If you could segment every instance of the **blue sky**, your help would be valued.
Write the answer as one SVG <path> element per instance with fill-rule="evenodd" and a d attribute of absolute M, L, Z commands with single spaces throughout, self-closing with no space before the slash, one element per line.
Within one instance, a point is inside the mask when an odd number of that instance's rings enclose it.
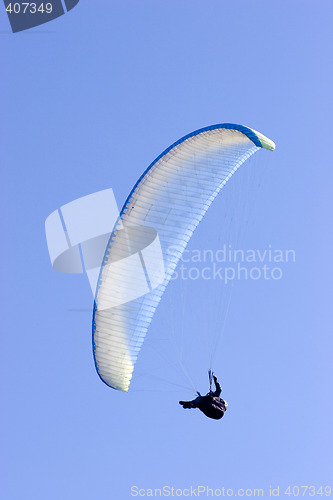
<path fill-rule="evenodd" d="M 2 140 L 3 286 L 2 425 L 3 499 L 128 499 L 131 487 L 156 488 L 168 485 L 181 488 L 203 484 L 213 488 L 264 488 L 267 499 L 269 486 L 309 485 L 324 486 L 333 482 L 332 328 L 331 324 L 332 272 L 331 192 L 332 36 L 332 2 L 198 1 L 82 1 L 68 14 L 34 30 L 12 34 L 3 8 L 0 14 Z M 295 249 L 296 262 L 284 266 L 282 280 L 240 281 L 233 290 L 226 324 L 214 368 L 220 377 L 229 409 L 222 421 L 210 421 L 198 411 L 183 411 L 177 400 L 193 394 L 156 379 L 156 350 L 161 351 L 172 329 L 182 338 L 182 349 L 191 344 L 190 372 L 202 393 L 207 389 L 206 364 L 201 359 L 202 334 L 212 326 L 214 296 L 229 296 L 220 283 L 172 283 L 156 314 L 138 365 L 138 374 L 148 373 L 130 394 L 119 393 L 102 384 L 95 371 L 91 351 L 91 322 L 92 296 L 85 276 L 56 273 L 50 264 L 44 233 L 44 219 L 59 206 L 90 193 L 112 187 L 120 206 L 145 167 L 170 144 L 195 129 L 218 122 L 244 123 L 276 141 L 276 152 L 259 151 L 252 163 L 261 185 L 251 180 L 249 200 L 250 222 L 243 232 L 244 216 L 238 216 L 244 248 Z M 220 196 L 190 243 L 192 249 L 221 244 L 216 223 L 229 207 Z M 187 385 L 182 373 L 177 378 L 165 359 L 159 367 L 163 379 Z M 225 200 L 239 200 L 239 194 L 227 196 Z M 171 346 L 164 351 L 172 358 Z"/>

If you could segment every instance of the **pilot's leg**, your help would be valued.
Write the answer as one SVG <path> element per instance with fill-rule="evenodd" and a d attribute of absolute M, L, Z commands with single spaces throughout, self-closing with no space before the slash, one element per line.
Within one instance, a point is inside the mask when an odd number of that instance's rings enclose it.
<path fill-rule="evenodd" d="M 197 408 L 199 403 L 201 399 L 201 396 L 198 396 L 197 398 L 191 401 L 179 401 L 179 405 L 180 403 L 182 405 L 184 409 L 195 408 Z"/>

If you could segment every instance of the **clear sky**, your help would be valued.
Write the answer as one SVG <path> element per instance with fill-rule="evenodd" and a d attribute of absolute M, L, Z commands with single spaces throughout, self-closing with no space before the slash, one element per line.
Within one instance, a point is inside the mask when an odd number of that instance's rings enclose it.
<path fill-rule="evenodd" d="M 281 497 L 288 486 L 325 486 L 333 483 L 332 322 L 332 86 L 332 2 L 324 1 L 127 0 L 103 1 L 82 0 L 71 12 L 41 27 L 12 35 L 4 8 L 0 8 L 2 152 L 2 351 L 1 374 L 2 398 L 2 498 L 9 500 L 129 499 L 132 485 L 145 489 L 166 487 L 185 488 L 206 485 L 212 488 L 263 488 L 267 499 L 270 486 L 280 486 Z M 198 411 L 184 411 L 177 400 L 192 397 L 194 392 L 171 384 L 190 385 L 178 365 L 170 340 L 170 330 L 190 356 L 187 368 L 199 391 L 208 391 L 202 347 L 214 328 L 215 298 L 229 299 L 221 282 L 172 283 L 159 307 L 137 366 L 138 380 L 128 395 L 108 388 L 96 375 L 91 352 L 91 292 L 85 276 L 56 273 L 51 266 L 45 241 L 44 224 L 46 217 L 60 206 L 90 193 L 112 187 L 121 206 L 140 174 L 161 151 L 187 133 L 204 126 L 222 122 L 242 123 L 262 132 L 276 142 L 276 152 L 260 151 L 244 173 L 248 180 L 251 164 L 260 178 L 260 186 L 251 181 L 248 208 L 252 213 L 245 233 L 240 216 L 243 248 L 295 250 L 296 261 L 284 265 L 281 280 L 239 281 L 232 292 L 228 317 L 214 365 L 230 408 L 221 421 L 211 421 Z M 226 206 L 220 196 L 192 240 L 191 249 L 217 248 L 224 241 L 219 232 Z M 162 351 L 163 362 L 155 363 Z"/>

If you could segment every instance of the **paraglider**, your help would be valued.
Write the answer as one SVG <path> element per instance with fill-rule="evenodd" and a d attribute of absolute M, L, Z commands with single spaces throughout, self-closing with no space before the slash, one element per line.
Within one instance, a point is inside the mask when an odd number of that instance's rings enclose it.
<path fill-rule="evenodd" d="M 222 390 L 216 376 L 210 370 L 209 372 L 210 382 L 212 377 L 214 381 L 215 387 L 215 391 L 213 391 L 210 383 L 210 390 L 204 397 L 198 392 L 198 397 L 191 401 L 179 401 L 179 404 L 183 406 L 184 409 L 198 408 L 201 411 L 208 417 L 217 420 L 221 419 L 228 407 L 228 403 L 220 397 Z"/>
<path fill-rule="evenodd" d="M 96 369 L 102 381 L 112 388 L 127 392 L 129 387 L 136 361 L 157 306 L 182 254 L 194 231 L 219 192 L 234 173 L 248 158 L 261 148 L 273 151 L 275 146 L 272 141 L 254 130 L 244 126 L 226 123 L 207 127 L 190 133 L 173 144 L 154 160 L 137 182 L 126 201 L 110 238 L 101 267 L 95 298 L 93 318 L 93 351 Z"/>

